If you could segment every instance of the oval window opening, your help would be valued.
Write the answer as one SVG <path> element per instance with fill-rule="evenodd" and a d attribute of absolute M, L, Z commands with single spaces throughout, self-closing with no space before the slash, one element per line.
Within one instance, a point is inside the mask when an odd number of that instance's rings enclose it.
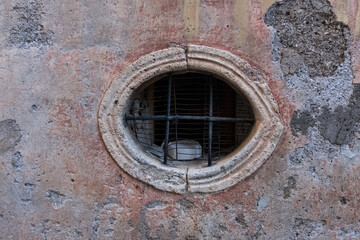
<path fill-rule="evenodd" d="M 159 161 L 172 166 L 210 166 L 215 164 L 221 159 L 233 152 L 236 148 L 240 146 L 249 135 L 256 121 L 250 104 L 243 94 L 236 91 L 224 81 L 212 75 L 197 73 L 172 73 L 145 83 L 135 90 L 129 102 L 124 118 L 127 127 L 143 151 Z"/>
<path fill-rule="evenodd" d="M 281 137 L 283 129 L 277 104 L 268 85 L 268 78 L 244 60 L 229 52 L 211 47 L 195 45 L 187 45 L 159 50 L 142 56 L 125 68 L 111 84 L 105 94 L 99 110 L 99 129 L 108 151 L 121 168 L 132 176 L 161 190 L 178 193 L 195 192 L 216 192 L 234 185 L 252 174 L 270 157 Z"/>

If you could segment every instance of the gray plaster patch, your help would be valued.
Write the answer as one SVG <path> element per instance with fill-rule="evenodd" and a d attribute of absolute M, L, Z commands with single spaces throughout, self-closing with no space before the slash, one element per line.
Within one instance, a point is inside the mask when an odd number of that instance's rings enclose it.
<path fill-rule="evenodd" d="M 24 186 L 24 190 L 25 190 L 20 198 L 22 203 L 26 205 L 28 205 L 32 200 L 32 193 L 34 190 L 36 186 L 34 185 L 36 184 L 29 183 L 25 183 Z"/>
<path fill-rule="evenodd" d="M 249 227 L 248 226 L 246 222 L 244 214 L 238 214 L 235 218 L 235 222 L 239 224 L 245 228 Z"/>
<path fill-rule="evenodd" d="M 307 131 L 309 130 L 309 127 L 314 126 L 315 122 L 315 120 L 309 111 L 305 111 L 301 112 L 297 111 L 293 114 L 290 124 L 293 136 L 298 136 L 297 132 L 298 133 L 299 132 L 303 135 L 307 135 Z"/>
<path fill-rule="evenodd" d="M 70 237 L 71 235 L 72 239 L 81 239 L 83 237 L 83 233 L 77 229 L 76 228 L 70 232 Z"/>
<path fill-rule="evenodd" d="M 291 195 L 293 191 L 296 187 L 296 180 L 293 176 L 289 176 L 291 177 L 288 177 L 285 184 L 284 183 L 283 192 L 283 198 L 286 199 L 290 197 L 291 197 Z"/>
<path fill-rule="evenodd" d="M 50 220 L 47 219 L 43 220 L 40 224 L 40 231 L 43 238 L 43 240 L 47 240 L 48 238 L 47 239 L 47 234 L 50 229 L 50 228 L 51 227 L 47 226 Z"/>
<path fill-rule="evenodd" d="M 257 201 L 257 209 L 260 213 L 261 212 L 267 207 L 270 202 L 270 198 L 267 196 L 261 196 Z"/>
<path fill-rule="evenodd" d="M 318 118 L 321 124 L 320 129 L 321 134 L 324 138 L 332 143 L 341 145 L 348 142 L 350 136 L 355 130 L 356 125 L 360 120 L 360 106 L 359 102 L 360 98 L 360 84 L 356 84 L 354 87 L 353 92 L 348 105 L 344 107 L 342 106 L 337 107 L 332 113 L 328 108 L 324 108 L 322 114 Z"/>
<path fill-rule="evenodd" d="M 22 163 L 23 158 L 20 152 L 18 151 L 16 152 L 12 155 L 10 160 L 11 162 L 11 164 L 14 169 L 18 169 L 22 167 L 23 163 L 23 161 Z"/>
<path fill-rule="evenodd" d="M 319 117 L 320 122 L 321 120 L 320 131 L 323 137 L 332 143 L 341 145 L 345 142 L 354 125 L 354 119 L 351 114 L 347 109 L 341 106 L 333 112 L 326 108 L 323 109 L 323 113 Z"/>
<path fill-rule="evenodd" d="M 55 209 L 58 209 L 64 206 L 65 201 L 69 199 L 63 194 L 57 191 L 50 190 L 46 192 L 46 196 L 49 198 L 52 205 Z"/>
<path fill-rule="evenodd" d="M 165 207 L 169 204 L 165 201 L 154 200 L 152 201 L 151 201 L 145 204 L 145 208 L 148 209 L 160 209 Z"/>
<path fill-rule="evenodd" d="M 265 233 L 263 229 L 263 222 L 262 220 L 258 220 L 254 221 L 250 216 L 246 214 L 240 213 L 235 218 L 235 222 L 240 225 L 243 232 L 244 233 L 243 238 L 241 236 L 237 236 L 238 238 L 236 239 L 263 239 L 261 238 Z M 223 240 L 223 237 L 218 238 Z"/>
<path fill-rule="evenodd" d="M 356 125 L 360 120 L 360 107 L 359 103 L 360 95 L 360 84 L 354 85 L 352 94 L 346 106 L 337 106 L 332 112 L 331 108 L 322 107 L 320 112 L 313 111 L 314 118 L 308 110 L 301 111 L 296 111 L 293 115 L 290 124 L 293 135 L 297 136 L 297 133 L 302 133 L 300 134 L 306 135 L 309 128 L 314 126 L 317 121 L 320 132 L 323 138 L 327 140 L 331 143 L 341 145 L 347 143 L 355 131 Z"/>
<path fill-rule="evenodd" d="M 319 166 L 321 159 L 326 159 L 330 162 L 338 158 L 341 154 L 341 148 L 337 145 L 332 144 L 328 141 L 324 140 L 319 131 L 316 127 L 309 128 L 308 137 L 308 143 L 303 146 L 296 149 L 292 153 L 288 155 L 288 163 L 290 168 L 298 168 L 309 167 L 310 175 L 314 174 L 313 168 L 310 166 Z M 324 181 L 324 176 L 320 176 L 321 180 Z"/>
<path fill-rule="evenodd" d="M 187 198 L 183 198 L 178 201 L 177 202 L 178 207 L 184 211 L 188 211 L 194 208 L 195 206 L 195 205 L 192 201 L 185 199 Z"/>
<path fill-rule="evenodd" d="M 310 113 L 316 113 L 321 112 L 321 107 L 324 106 L 332 110 L 341 105 L 347 105 L 352 92 L 353 84 L 353 75 L 351 67 L 351 58 L 349 52 L 346 52 L 346 57 L 345 62 L 341 64 L 333 75 L 328 77 L 319 77 L 313 78 L 309 77 L 309 73 L 306 67 L 302 66 L 299 72 L 293 75 L 287 75 L 284 80 L 288 88 L 292 89 L 293 95 L 292 97 L 294 102 L 301 102 L 303 108 L 307 108 Z"/>
<path fill-rule="evenodd" d="M 14 119 L 8 119 L 6 120 L 0 121 L 0 154 L 2 154 L 11 149 L 15 147 L 19 142 L 21 138 L 21 130 L 19 126 Z"/>
<path fill-rule="evenodd" d="M 151 230 L 147 223 L 147 219 L 146 214 L 147 210 L 152 209 L 160 209 L 166 207 L 168 204 L 168 202 L 156 200 L 154 200 L 145 204 L 143 208 L 141 209 L 140 214 L 139 222 L 137 226 L 137 228 L 141 235 L 141 239 L 144 240 L 151 239 L 150 234 Z"/>
<path fill-rule="evenodd" d="M 95 212 L 98 212 L 106 206 L 111 204 L 115 204 L 121 206 L 121 204 L 114 198 L 109 198 L 107 199 L 106 199 L 103 203 L 99 205 L 94 208 Z"/>
<path fill-rule="evenodd" d="M 325 222 L 321 221 L 314 221 L 310 219 L 295 218 L 293 228 L 296 239 L 314 239 L 318 236 L 325 224 Z"/>
<path fill-rule="evenodd" d="M 359 239 L 360 237 L 360 230 L 354 227 L 342 227 L 337 233 L 338 240 L 339 239 L 341 240 L 346 239 Z"/>
<path fill-rule="evenodd" d="M 353 74 L 351 66 L 351 57 L 348 49 L 351 40 L 351 36 L 348 27 L 342 23 L 338 22 L 329 2 L 326 0 L 285 0 L 273 4 L 268 10 L 264 16 L 264 22 L 268 25 L 271 30 L 272 51 L 275 64 L 283 74 L 286 85 L 291 91 L 289 97 L 293 102 L 301 103 L 301 109 L 307 113 L 303 115 L 298 112 L 292 122 L 292 131 L 295 136 L 299 133 L 306 135 L 306 127 L 313 127 L 313 121 L 305 115 L 317 115 L 322 112 L 322 107 L 325 107 L 332 111 L 338 106 L 344 106 L 348 104 L 352 91 Z M 303 120 L 310 120 L 310 122 L 299 123 Z"/>
<path fill-rule="evenodd" d="M 303 61 L 302 57 L 298 52 L 293 49 L 288 49 L 286 48 L 282 50 L 281 55 L 280 66 L 282 71 L 285 75 L 294 74 L 299 71 L 303 63 Z"/>
<path fill-rule="evenodd" d="M 108 198 L 102 203 L 101 204 L 94 207 L 94 212 L 95 218 L 93 222 L 92 223 L 92 239 L 102 239 L 102 237 L 110 237 L 114 232 L 114 228 L 113 228 L 116 223 L 115 223 L 118 219 L 115 218 L 112 214 L 112 213 L 119 214 L 119 210 L 123 209 L 121 204 L 117 199 L 113 198 Z M 101 219 L 105 219 L 107 218 L 108 220 L 108 224 L 104 223 L 106 222 Z M 100 231 L 102 227 L 103 227 L 107 228 L 102 232 Z M 119 215 L 114 215 L 117 216 Z"/>
<path fill-rule="evenodd" d="M 350 140 L 353 140 L 348 143 L 350 144 L 345 144 L 341 146 L 341 154 L 347 158 L 357 160 L 355 159 L 360 159 L 360 147 L 359 149 L 360 142 L 358 137 L 356 137 L 357 133 L 357 131 L 354 135 L 356 136 Z M 358 131 L 360 130 L 360 127 L 358 126 L 354 128 Z"/>
<path fill-rule="evenodd" d="M 301 167 L 304 163 L 309 161 L 310 159 L 311 154 L 307 148 L 301 147 L 294 150 L 288 157 L 288 161 L 290 166 L 293 167 Z"/>
<path fill-rule="evenodd" d="M 23 4 L 19 3 L 14 6 L 13 10 L 18 14 L 18 20 L 17 25 L 11 28 L 9 37 L 8 42 L 9 45 L 21 48 L 38 47 L 49 45 L 53 45 L 53 37 L 54 33 L 49 30 L 45 30 L 42 24 L 42 16 L 44 13 L 42 10 L 42 6 L 41 2 L 36 0 L 27 1 Z"/>
<path fill-rule="evenodd" d="M 345 60 L 345 52 L 348 47 L 348 41 L 349 31 L 346 25 L 340 22 L 336 21 L 336 16 L 332 10 L 330 3 L 326 0 L 288 0 L 274 3 L 266 13 L 264 17 L 264 22 L 275 29 L 281 46 L 280 51 L 282 57 L 281 64 L 281 68 L 285 75 L 293 74 L 299 70 L 299 65 L 303 62 L 308 68 L 310 77 L 323 76 L 330 76 L 334 74 L 338 67 Z"/>
<path fill-rule="evenodd" d="M 200 239 L 194 236 L 187 236 L 186 235 L 185 240 L 198 240 Z"/>

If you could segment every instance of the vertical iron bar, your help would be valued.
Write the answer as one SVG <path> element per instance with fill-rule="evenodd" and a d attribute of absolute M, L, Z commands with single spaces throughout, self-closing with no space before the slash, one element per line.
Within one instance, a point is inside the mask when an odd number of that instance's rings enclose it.
<path fill-rule="evenodd" d="M 166 121 L 166 130 L 165 137 L 164 154 L 164 164 L 167 164 L 168 150 L 169 132 L 170 125 L 170 121 L 168 118 Z M 171 91 L 172 75 L 169 75 L 168 88 L 168 94 L 167 111 L 167 116 L 170 116 L 171 102 Z"/>
<path fill-rule="evenodd" d="M 219 89 L 220 85 L 219 87 L 219 83 L 220 82 L 216 81 L 216 89 L 217 101 L 216 99 L 217 107 L 217 114 L 219 118 L 220 114 L 220 110 L 219 112 L 220 107 L 219 102 L 220 102 L 219 95 L 220 97 Z M 221 130 L 220 132 L 221 126 L 221 122 L 219 122 L 217 123 L 218 127 L 218 154 L 219 158 L 221 154 Z"/>
<path fill-rule="evenodd" d="M 175 130 L 176 146 L 176 160 L 178 160 L 178 121 L 180 120 L 176 119 L 175 120 Z M 173 90 L 174 102 L 174 106 L 175 116 L 177 116 L 176 101 L 176 97 L 175 84 L 175 80 L 173 80 Z"/>
<path fill-rule="evenodd" d="M 203 123 L 203 140 L 202 155 L 205 156 L 206 139 L 206 120 L 204 120 Z M 204 101 L 203 116 L 206 116 L 207 115 L 206 110 L 206 101 L 207 103 L 206 95 L 207 97 L 206 93 L 207 89 L 204 87 L 204 92 L 203 91 L 204 97 Z M 205 82 L 204 81 L 204 85 L 205 86 L 206 86 Z"/>
<path fill-rule="evenodd" d="M 212 162 L 212 146 L 213 124 L 212 120 L 209 120 L 209 135 L 208 160 L 208 166 L 211 166 Z M 213 81 L 211 77 L 210 76 L 209 84 L 210 90 L 209 95 L 210 93 L 209 100 L 209 116 L 212 117 L 213 113 Z"/>

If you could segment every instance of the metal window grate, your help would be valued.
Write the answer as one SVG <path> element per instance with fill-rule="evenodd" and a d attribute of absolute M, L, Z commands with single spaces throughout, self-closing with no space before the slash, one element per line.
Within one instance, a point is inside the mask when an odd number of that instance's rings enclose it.
<path fill-rule="evenodd" d="M 187 74 L 170 75 L 157 81 L 140 92 L 136 93 L 133 102 L 124 118 L 136 138 L 145 151 L 161 159 L 167 165 L 169 158 L 176 161 L 200 159 L 207 160 L 208 167 L 212 165 L 215 160 L 230 153 L 247 138 L 255 122 L 252 110 L 246 98 L 235 91 L 223 81 L 212 76 L 195 73 L 185 73 Z"/>

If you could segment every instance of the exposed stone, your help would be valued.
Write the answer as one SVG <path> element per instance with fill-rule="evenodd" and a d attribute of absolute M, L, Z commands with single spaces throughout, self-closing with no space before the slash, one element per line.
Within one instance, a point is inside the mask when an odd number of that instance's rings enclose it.
<path fill-rule="evenodd" d="M 340 64 L 344 62 L 345 56 L 345 52 L 348 47 L 348 41 L 349 31 L 346 25 L 340 22 L 336 21 L 336 17 L 328 0 L 286 0 L 275 3 L 271 6 L 264 16 L 264 20 L 267 25 L 274 28 L 282 46 L 281 51 L 281 68 L 285 75 L 296 73 L 299 69 L 302 62 L 308 67 L 310 77 L 323 76 L 329 76 L 334 74 Z"/>

